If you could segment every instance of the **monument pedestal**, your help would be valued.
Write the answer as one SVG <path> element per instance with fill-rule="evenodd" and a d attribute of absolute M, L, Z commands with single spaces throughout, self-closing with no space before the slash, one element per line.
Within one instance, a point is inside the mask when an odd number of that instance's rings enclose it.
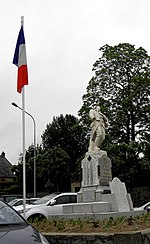
<path fill-rule="evenodd" d="M 107 155 L 106 151 L 99 150 L 96 152 L 87 152 L 85 157 L 82 161 L 82 182 L 80 191 L 77 194 L 77 202 L 80 203 L 93 202 L 97 202 L 102 201 L 102 194 L 110 193 L 110 189 L 109 182 L 112 181 L 111 166 L 111 161 Z"/>
<path fill-rule="evenodd" d="M 133 212 L 133 206 L 130 194 L 127 193 L 126 188 L 124 183 L 122 183 L 117 177 L 112 180 L 111 165 L 111 161 L 107 155 L 106 151 L 99 150 L 95 152 L 87 152 L 84 159 L 82 161 L 82 183 L 80 191 L 77 194 L 77 203 L 64 205 L 63 208 L 63 214 L 67 217 L 71 216 L 75 217 L 82 216 L 90 216 L 96 218 L 93 216 L 103 216 L 111 214 L 121 213 L 125 213 Z"/>

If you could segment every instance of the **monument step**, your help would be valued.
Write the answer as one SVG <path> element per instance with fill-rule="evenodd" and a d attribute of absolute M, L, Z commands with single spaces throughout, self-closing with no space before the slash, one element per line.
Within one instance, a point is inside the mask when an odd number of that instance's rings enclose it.
<path fill-rule="evenodd" d="M 68 204 L 63 206 L 63 214 L 72 214 L 83 213 L 81 214 L 86 213 L 98 213 L 107 212 L 111 212 L 111 206 L 110 202 L 90 202 L 86 203 L 82 203 Z"/>

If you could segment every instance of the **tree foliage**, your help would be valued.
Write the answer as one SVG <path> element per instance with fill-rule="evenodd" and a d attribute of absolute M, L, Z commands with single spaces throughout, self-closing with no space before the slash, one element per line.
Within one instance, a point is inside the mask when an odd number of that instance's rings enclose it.
<path fill-rule="evenodd" d="M 70 187 L 69 168 L 69 161 L 70 159 L 68 155 L 63 149 L 56 147 L 52 148 L 54 149 L 50 149 L 46 150 L 44 154 L 40 156 L 37 160 L 37 181 L 38 179 L 37 186 L 40 192 L 41 191 L 45 191 L 45 188 L 47 192 L 60 191 L 70 191 Z"/>
<path fill-rule="evenodd" d="M 36 186 L 38 192 L 69 191 L 71 190 L 71 181 L 81 181 L 81 158 L 87 150 L 87 142 L 84 129 L 77 118 L 72 115 L 67 115 L 65 116 L 61 115 L 58 117 L 54 117 L 52 123 L 47 124 L 46 128 L 42 135 L 42 145 L 38 145 L 36 149 L 36 176 L 37 188 Z M 34 147 L 32 144 L 26 151 L 26 178 L 27 192 L 33 192 L 34 180 Z M 12 170 L 16 173 L 17 179 L 17 183 L 22 185 L 23 177 L 22 173 L 23 169 L 22 158 L 21 154 L 18 165 L 14 166 Z"/>
<path fill-rule="evenodd" d="M 150 143 L 149 139 L 150 131 L 150 116 L 149 118 L 150 110 L 150 58 L 145 50 L 141 47 L 137 49 L 134 46 L 127 43 L 123 43 L 116 46 L 112 46 L 106 45 L 100 48 L 101 56 L 93 65 L 93 70 L 95 74 L 88 84 L 86 93 L 83 97 L 83 105 L 79 111 L 81 118 L 84 123 L 88 123 L 87 115 L 89 110 L 92 106 L 97 104 L 100 105 L 102 111 L 106 114 L 109 119 L 109 126 L 107 139 L 110 139 L 106 143 L 105 147 L 112 157 L 115 165 L 113 172 L 119 176 L 123 177 L 128 176 L 128 181 L 130 185 L 133 180 L 133 174 L 135 179 L 136 178 L 141 165 L 142 159 L 140 159 L 139 147 L 140 145 L 140 152 L 146 157 L 148 157 L 148 151 Z M 130 158 L 129 155 L 129 150 L 130 152 Z"/>
<path fill-rule="evenodd" d="M 83 97 L 83 106 L 79 112 L 79 115 L 84 117 L 85 114 L 90 107 L 98 103 L 106 112 L 110 119 L 110 133 L 114 142 L 123 141 L 127 143 L 133 141 L 137 138 L 142 139 L 143 135 L 148 131 L 149 119 L 150 105 L 149 107 L 150 91 L 150 58 L 145 50 L 142 48 L 135 49 L 134 46 L 127 43 L 123 43 L 113 47 L 113 46 L 106 45 L 100 48 L 100 50 L 102 53 L 102 57 L 97 60 L 93 66 L 93 70 L 95 71 L 95 76 L 91 79 L 87 88 L 87 93 Z"/>
<path fill-rule="evenodd" d="M 85 132 L 83 126 L 80 124 L 78 119 L 72 115 L 67 115 L 65 116 L 61 115 L 58 117 L 54 117 L 52 123 L 47 125 L 45 130 L 42 135 L 42 141 L 43 149 L 46 150 L 50 148 L 56 147 L 60 147 L 62 149 L 69 155 L 70 159 L 69 168 L 70 170 L 71 178 L 74 178 L 74 172 L 75 174 L 77 167 L 78 169 L 77 160 L 83 156 L 87 149 L 87 141 Z"/>

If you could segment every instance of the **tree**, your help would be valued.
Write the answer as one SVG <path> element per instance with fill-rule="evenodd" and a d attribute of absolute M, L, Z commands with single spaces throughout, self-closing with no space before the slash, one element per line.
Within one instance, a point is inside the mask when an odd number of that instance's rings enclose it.
<path fill-rule="evenodd" d="M 65 116 L 61 115 L 58 117 L 54 117 L 52 122 L 51 124 L 47 124 L 46 129 L 43 133 L 42 136 L 42 140 L 43 150 L 45 151 L 49 149 L 51 149 L 55 147 L 58 147 L 64 150 L 68 155 L 70 159 L 69 162 L 69 172 L 70 176 L 67 177 L 71 177 L 73 181 L 76 174 L 76 178 L 78 178 L 76 172 L 78 168 L 78 163 L 79 163 L 78 159 L 82 157 L 86 151 L 87 149 L 87 143 L 86 134 L 83 127 L 80 123 L 78 119 L 72 115 L 67 115 Z"/>
<path fill-rule="evenodd" d="M 79 120 L 72 115 L 65 115 L 67 116 L 60 115 L 60 117 L 54 117 L 52 123 L 47 125 L 45 130 L 42 135 L 42 145 L 38 145 L 36 149 L 36 174 L 37 192 L 45 192 L 45 189 L 47 192 L 58 191 L 71 191 L 71 181 L 81 181 L 81 159 L 86 151 L 87 149 L 87 143 L 83 126 L 80 124 Z M 26 152 L 26 181 L 27 193 L 33 192 L 34 180 L 33 173 L 34 175 L 34 146 L 31 144 Z M 18 165 L 13 166 L 13 170 L 17 177 L 17 184 L 22 186 L 23 176 L 23 169 L 22 154 L 20 154 Z"/>
<path fill-rule="evenodd" d="M 42 155 L 37 160 L 37 185 L 38 191 L 42 191 L 44 192 L 46 188 L 47 193 L 48 192 L 61 191 L 70 191 L 70 178 L 68 177 L 69 173 L 69 161 L 70 159 L 67 153 L 62 149 L 57 147 L 53 147 L 53 149 L 49 149 Z"/>
<path fill-rule="evenodd" d="M 136 138 L 141 139 L 143 134 L 148 130 L 150 106 L 149 107 L 150 93 L 150 58 L 145 50 L 142 48 L 135 49 L 134 46 L 127 43 L 123 43 L 113 47 L 108 45 L 101 47 L 100 50 L 102 53 L 102 57 L 94 63 L 93 69 L 95 72 L 95 76 L 91 79 L 87 88 L 87 93 L 83 97 L 83 106 L 79 112 L 81 116 L 86 112 L 86 109 L 97 103 L 101 105 L 104 110 L 104 107 L 108 115 L 111 120 L 110 125 L 110 131 L 112 135 L 113 140 L 122 141 L 122 138 L 127 144 L 131 141 L 135 141 Z"/>
<path fill-rule="evenodd" d="M 26 185 L 27 193 L 33 193 L 34 189 L 34 145 L 30 145 L 26 151 L 25 157 L 26 171 Z M 19 158 L 18 165 L 14 165 L 12 169 L 16 176 L 16 185 L 17 185 L 19 189 L 18 191 L 18 188 L 16 193 L 19 191 L 19 193 L 22 193 L 23 185 L 23 155 L 24 154 L 20 153 Z M 39 156 L 40 155 L 44 152 L 43 151 L 41 145 L 37 145 L 36 150 L 36 154 L 38 157 L 36 156 L 36 161 Z"/>
<path fill-rule="evenodd" d="M 109 137 L 109 143 L 106 142 L 107 149 L 112 154 L 112 146 L 115 146 L 115 148 L 123 143 L 127 145 L 126 151 L 131 146 L 132 142 L 137 142 L 134 148 L 138 152 L 139 142 L 144 156 L 146 153 L 146 148 L 148 148 L 150 143 L 149 138 L 150 131 L 149 127 L 150 119 L 149 115 L 150 113 L 150 58 L 145 50 L 141 47 L 137 49 L 134 46 L 127 43 L 123 43 L 116 46 L 112 46 L 106 45 L 100 48 L 102 56 L 97 60 L 93 66 L 93 70 L 95 74 L 90 81 L 88 85 L 86 94 L 83 97 L 83 106 L 79 111 L 79 115 L 84 123 L 88 123 L 87 114 L 90 108 L 94 105 L 98 104 L 109 119 L 110 123 L 108 131 Z M 118 151 L 118 155 L 113 155 L 115 159 L 118 163 L 117 156 L 120 158 L 121 148 L 114 153 Z M 131 159 L 123 157 L 121 161 L 125 162 L 131 160 Z M 136 155 L 136 159 L 140 160 L 140 153 Z M 133 170 L 133 165 L 131 167 Z"/>

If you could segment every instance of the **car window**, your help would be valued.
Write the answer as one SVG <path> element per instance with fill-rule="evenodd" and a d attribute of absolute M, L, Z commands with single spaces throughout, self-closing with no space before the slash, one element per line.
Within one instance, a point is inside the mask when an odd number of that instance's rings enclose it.
<path fill-rule="evenodd" d="M 56 203 L 55 205 L 58 204 L 65 204 L 69 203 L 69 195 L 64 195 L 66 196 L 58 196 L 56 199 L 55 197 Z"/>
<path fill-rule="evenodd" d="M 58 194 L 52 193 L 52 194 L 45 196 L 37 200 L 32 203 L 33 205 L 44 204 L 48 202 L 50 200 Z"/>
<path fill-rule="evenodd" d="M 76 203 L 77 201 L 77 195 L 65 195 L 63 196 L 59 196 L 55 198 L 56 202 L 55 205 L 58 204 L 63 204 L 72 203 Z"/>
<path fill-rule="evenodd" d="M 29 199 L 28 202 L 30 204 L 34 203 L 36 201 L 40 199 Z"/>
<path fill-rule="evenodd" d="M 65 195 L 63 196 L 57 196 L 59 197 L 55 198 L 56 202 L 56 204 L 64 204 L 73 203 L 77 202 L 77 196 L 75 195 Z"/>
<path fill-rule="evenodd" d="M 17 201 L 14 205 L 14 206 L 18 206 L 23 204 L 23 200 L 21 200 Z"/>
<path fill-rule="evenodd" d="M 11 208 L 9 206 L 5 205 L 2 203 L 0 203 L 0 227 L 3 224 L 9 224 L 13 223 L 14 224 L 21 223 L 25 223 L 23 219 Z"/>
<path fill-rule="evenodd" d="M 9 202 L 7 203 L 12 206 L 17 202 L 17 199 L 14 199 Z"/>
<path fill-rule="evenodd" d="M 72 203 L 76 203 L 77 201 L 77 195 L 70 195 L 69 198 L 69 202 Z"/>

